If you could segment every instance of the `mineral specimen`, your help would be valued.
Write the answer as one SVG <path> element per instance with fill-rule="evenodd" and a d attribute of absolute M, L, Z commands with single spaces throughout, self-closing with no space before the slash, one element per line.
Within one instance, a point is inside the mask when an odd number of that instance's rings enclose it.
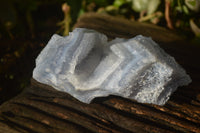
<path fill-rule="evenodd" d="M 60 91 L 66 92 L 81 101 L 89 104 L 93 98 L 98 97 L 111 95 L 118 95 L 127 98 L 134 99 L 142 103 L 151 103 L 161 105 L 165 104 L 172 93 L 176 90 L 178 86 L 186 85 L 190 83 L 191 79 L 179 65 L 175 62 L 174 58 L 170 56 L 166 53 L 150 38 L 139 35 L 131 39 L 123 39 L 117 38 L 111 41 L 107 41 L 107 37 L 105 35 L 90 29 L 80 28 L 76 28 L 69 36 L 63 37 L 54 34 L 51 39 L 36 59 L 36 67 L 33 72 L 33 78 L 40 82 L 51 86 Z"/>

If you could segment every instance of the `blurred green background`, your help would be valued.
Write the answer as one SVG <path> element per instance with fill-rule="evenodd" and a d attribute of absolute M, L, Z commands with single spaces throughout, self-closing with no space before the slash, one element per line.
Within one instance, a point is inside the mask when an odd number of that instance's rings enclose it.
<path fill-rule="evenodd" d="M 72 29 L 78 18 L 83 14 L 89 12 L 93 12 L 112 15 L 121 18 L 125 18 L 131 21 L 136 21 L 155 24 L 175 31 L 187 37 L 190 42 L 200 45 L 200 0 L 50 0 L 52 1 L 46 0 L 41 1 L 39 0 L 7 0 L 0 2 L 0 75 L 0 104 L 14 96 L 24 89 L 29 83 L 35 63 L 35 59 L 43 47 L 45 46 L 52 34 L 57 33 L 61 35 L 67 35 Z"/>

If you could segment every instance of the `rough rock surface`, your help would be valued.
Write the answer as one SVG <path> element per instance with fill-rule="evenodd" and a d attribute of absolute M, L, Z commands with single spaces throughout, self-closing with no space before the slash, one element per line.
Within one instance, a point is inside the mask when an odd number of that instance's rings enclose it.
<path fill-rule="evenodd" d="M 93 98 L 111 95 L 111 94 L 133 99 L 143 103 L 151 103 L 161 105 L 165 104 L 168 99 L 178 86 L 186 85 L 190 83 L 191 79 L 185 72 L 176 62 L 173 57 L 170 56 L 166 53 L 150 38 L 139 35 L 130 39 L 125 39 L 117 38 L 111 41 L 107 41 L 107 36 L 93 30 L 82 28 L 76 28 L 69 36 L 63 37 L 58 35 L 54 35 L 36 60 L 36 67 L 33 72 L 33 78 L 40 82 L 51 86 L 60 91 L 66 92 L 81 101 L 89 104 Z"/>

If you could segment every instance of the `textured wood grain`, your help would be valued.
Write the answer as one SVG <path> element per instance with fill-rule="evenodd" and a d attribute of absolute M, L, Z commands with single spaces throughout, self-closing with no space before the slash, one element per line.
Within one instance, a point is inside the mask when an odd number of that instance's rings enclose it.
<path fill-rule="evenodd" d="M 179 36 L 175 33 L 166 29 L 152 24 L 146 23 L 142 23 L 134 21 L 127 21 L 126 19 L 122 18 L 118 18 L 106 15 L 106 14 L 89 13 L 81 16 L 78 20 L 78 21 L 74 27 L 74 28 L 78 27 L 95 29 L 96 30 L 105 34 L 111 38 L 120 37 L 125 38 L 129 38 L 134 36 L 140 34 L 147 36 L 151 36 L 153 40 L 159 41 L 167 43 L 171 42 L 178 41 L 182 40 L 182 37 Z"/>
<path fill-rule="evenodd" d="M 124 37 L 128 38 L 140 34 L 151 36 L 169 53 L 174 56 L 177 60 L 186 70 L 192 78 L 193 82 L 188 86 L 179 88 L 172 96 L 165 106 L 160 106 L 148 104 L 140 104 L 133 100 L 127 99 L 117 96 L 111 96 L 94 99 L 91 104 L 85 104 L 78 101 L 66 93 L 60 92 L 47 85 L 41 84 L 32 79 L 31 81 L 31 85 L 24 90 L 20 95 L 1 105 L 0 110 L 0 133 L 59 133 L 70 132 L 74 133 L 87 132 L 87 133 L 92 132 L 108 133 L 112 132 L 117 133 L 142 132 L 196 132 L 196 133 L 200 132 L 200 87 L 199 83 L 200 79 L 200 64 L 198 60 L 200 56 L 200 48 L 197 46 L 187 44 L 186 40 L 181 40 L 179 36 L 160 27 L 142 24 L 103 15 L 91 14 L 86 14 L 80 18 L 75 27 L 85 27 L 94 29 L 106 34 L 111 38 L 118 37 Z M 138 27 L 142 29 L 141 31 Z"/>

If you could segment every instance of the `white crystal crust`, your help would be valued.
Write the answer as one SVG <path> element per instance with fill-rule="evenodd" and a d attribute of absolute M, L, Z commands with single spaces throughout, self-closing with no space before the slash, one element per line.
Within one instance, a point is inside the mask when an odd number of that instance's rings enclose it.
<path fill-rule="evenodd" d="M 139 35 L 130 39 L 117 38 L 111 41 L 108 41 L 106 35 L 90 29 L 81 28 L 77 28 L 67 36 L 64 37 L 54 34 L 46 46 L 39 55 L 36 60 L 36 66 L 33 72 L 33 78 L 39 82 L 49 85 L 60 91 L 66 92 L 84 103 L 90 103 L 95 97 L 99 97 L 111 95 L 116 95 L 137 100 L 138 102 L 145 103 L 151 103 L 160 105 L 164 105 L 167 101 L 172 93 L 177 89 L 177 87 L 189 84 L 191 80 L 182 67 L 176 63 L 175 59 L 166 53 L 150 38 Z"/>

